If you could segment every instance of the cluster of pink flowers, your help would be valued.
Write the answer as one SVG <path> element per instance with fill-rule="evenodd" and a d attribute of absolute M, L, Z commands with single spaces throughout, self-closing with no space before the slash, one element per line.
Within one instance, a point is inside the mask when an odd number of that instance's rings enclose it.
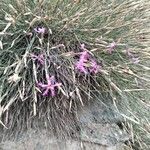
<path fill-rule="evenodd" d="M 89 74 L 95 74 L 99 72 L 101 68 L 100 64 L 99 66 L 95 59 L 93 59 L 91 55 L 87 49 L 86 49 L 84 44 L 81 44 L 81 48 L 82 52 L 79 53 L 79 59 L 75 64 L 75 69 L 79 71 L 80 73 Z M 37 86 L 42 93 L 43 96 L 46 96 L 51 95 L 53 98 L 56 94 L 56 90 L 63 84 L 56 82 L 56 80 L 54 76 L 52 76 L 46 75 L 46 80 L 47 84 L 41 83 L 43 82 L 39 82 L 38 81 Z M 30 54 L 30 58 L 31 57 L 33 61 L 37 62 L 38 66 L 39 64 L 40 66 L 45 64 L 45 59 L 44 54 L 40 53 L 42 54 L 37 55 L 33 54 Z M 127 56 L 131 58 L 134 63 L 138 63 L 139 62 L 139 58 L 134 57 L 134 56 L 130 51 L 128 48 L 126 51 Z M 116 46 L 116 44 L 114 43 L 112 44 L 110 44 L 109 49 L 110 55 Z"/>
<path fill-rule="evenodd" d="M 81 44 L 81 49 L 84 51 L 80 53 L 80 55 L 79 59 L 75 64 L 75 69 L 76 69 L 80 72 L 86 74 L 90 73 L 94 73 L 94 74 L 98 73 L 100 69 L 100 64 L 99 66 L 95 60 L 91 58 L 91 56 L 88 51 L 85 47 L 85 45 L 83 44 Z"/>
<path fill-rule="evenodd" d="M 96 58 L 95 60 L 87 49 L 86 49 L 84 44 L 81 44 L 81 48 L 82 52 L 78 53 L 79 54 L 79 58 L 77 62 L 75 64 L 75 69 L 81 73 L 86 74 L 96 74 L 101 70 L 101 66 L 97 63 Z M 46 75 L 46 84 L 38 81 L 37 86 L 41 92 L 43 96 L 46 96 L 51 95 L 53 98 L 56 94 L 56 90 L 63 84 L 56 82 L 56 80 L 54 76 L 52 76 Z M 30 54 L 30 58 L 31 57 L 33 61 L 37 63 L 38 67 L 44 66 L 45 62 L 45 58 L 44 54 L 40 53 L 42 54 L 35 55 L 37 54 Z M 112 42 L 107 46 L 107 50 L 109 54 L 113 54 L 112 53 L 115 49 L 117 45 L 116 42 Z M 134 57 L 134 56 L 130 51 L 128 48 L 126 51 L 127 56 L 134 62 L 132 63 L 137 63 L 139 62 L 139 58 Z M 34 27 L 34 32 L 38 34 L 44 35 L 46 31 L 46 28 L 42 27 L 36 27 L 35 29 Z M 63 46 L 65 45 L 61 44 L 56 47 L 52 47 L 55 48 L 62 46 L 65 47 Z"/>
<path fill-rule="evenodd" d="M 54 76 L 52 76 L 46 75 L 47 84 L 41 83 L 43 82 L 38 82 L 37 85 L 38 89 L 41 91 L 43 96 L 46 96 L 51 95 L 53 98 L 56 94 L 56 89 L 60 87 L 61 85 L 61 83 L 57 83 Z M 34 62 L 37 62 L 38 68 L 42 65 L 44 65 L 45 61 L 45 59 L 44 54 L 34 55 L 36 54 L 30 54 L 30 56 Z"/>
<path fill-rule="evenodd" d="M 100 67 L 94 59 L 93 60 L 90 54 L 87 49 L 86 50 L 84 44 L 81 45 L 82 52 L 78 54 L 80 55 L 79 59 L 75 64 L 75 68 L 80 72 L 86 74 L 90 73 L 97 74 L 100 69 Z M 56 94 L 56 90 L 63 84 L 56 82 L 56 80 L 54 76 L 52 76 L 46 75 L 46 82 L 47 82 L 46 84 L 41 82 L 38 82 L 37 85 L 38 88 L 41 92 L 43 96 L 46 96 L 51 95 L 53 98 Z M 30 58 L 31 57 L 33 61 L 37 63 L 38 67 L 40 67 L 40 66 L 45 64 L 45 58 L 44 54 L 40 53 L 42 54 L 35 55 L 37 54 L 30 54 Z"/>
<path fill-rule="evenodd" d="M 129 57 L 134 64 L 136 64 L 140 62 L 139 57 L 135 57 L 127 47 L 126 52 L 127 56 Z M 116 42 L 114 42 L 110 43 L 107 47 L 107 51 L 110 53 L 108 54 L 112 54 L 112 53 L 115 49 L 117 45 Z"/>

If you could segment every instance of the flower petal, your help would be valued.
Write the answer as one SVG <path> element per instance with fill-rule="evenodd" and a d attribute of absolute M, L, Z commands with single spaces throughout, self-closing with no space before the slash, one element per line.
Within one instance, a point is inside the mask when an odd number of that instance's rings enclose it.
<path fill-rule="evenodd" d="M 44 96 L 48 96 L 49 89 L 48 87 L 42 95 Z"/>

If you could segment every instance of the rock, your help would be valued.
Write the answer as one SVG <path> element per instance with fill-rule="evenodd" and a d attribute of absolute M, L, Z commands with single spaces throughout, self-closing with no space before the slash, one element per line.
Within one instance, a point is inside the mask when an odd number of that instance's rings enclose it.
<path fill-rule="evenodd" d="M 81 140 L 84 141 L 93 143 L 101 145 L 108 147 L 113 146 L 111 147 L 118 145 L 118 144 L 122 144 L 126 141 L 129 140 L 129 136 L 124 131 L 120 130 L 118 126 L 115 124 L 93 124 L 89 123 L 91 124 L 85 125 L 81 128 Z"/>
<path fill-rule="evenodd" d="M 47 135 L 45 130 L 41 131 L 29 130 L 29 131 L 23 134 L 20 138 L 13 141 L 5 141 L 0 144 L 0 150 L 124 150 L 124 145 L 122 144 L 117 144 L 114 146 L 106 146 L 108 143 L 104 141 L 102 142 L 106 145 L 101 145 L 100 142 L 97 144 L 95 144 L 99 142 L 95 141 L 85 141 L 73 139 L 56 139 L 55 137 L 51 137 Z"/>
<path fill-rule="evenodd" d="M 118 123 L 120 123 L 124 121 L 122 116 L 116 111 L 112 104 L 109 105 L 109 106 L 99 102 L 100 103 L 93 102 L 93 103 L 88 105 L 88 104 L 80 109 L 79 110 L 74 122 L 73 118 L 67 118 L 63 117 L 67 120 L 64 120 L 65 124 L 65 129 L 63 128 L 64 133 L 65 131 L 69 132 L 69 134 L 67 135 L 72 135 L 71 137 L 69 136 L 64 137 L 66 138 L 57 138 L 48 133 L 48 131 L 43 127 L 39 130 L 32 129 L 27 131 L 25 131 L 18 136 L 17 137 L 14 141 L 6 139 L 0 143 L 0 150 L 125 150 L 124 147 L 124 142 L 128 140 L 130 138 L 129 137 L 126 132 L 124 132 L 120 127 L 119 129 Z M 37 124 L 40 124 L 39 120 Z M 78 127 L 78 129 L 75 128 Z"/>
<path fill-rule="evenodd" d="M 124 120 L 124 118 L 123 118 L 112 104 L 111 105 L 107 105 L 103 103 L 99 103 L 101 102 L 97 103 L 94 103 L 81 108 L 81 109 L 78 113 L 78 117 L 79 121 L 82 125 L 82 123 L 84 124 L 89 123 L 87 124 L 92 123 L 102 123 L 100 124 L 105 123 L 103 124 L 108 123 L 116 123 L 116 124 L 120 122 L 123 122 Z"/>

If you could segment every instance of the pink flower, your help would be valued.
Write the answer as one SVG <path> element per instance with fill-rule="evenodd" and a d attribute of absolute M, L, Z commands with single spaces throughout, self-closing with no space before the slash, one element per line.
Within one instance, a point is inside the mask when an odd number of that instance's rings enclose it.
<path fill-rule="evenodd" d="M 38 62 L 39 64 L 44 65 L 44 55 L 42 54 L 37 55 L 33 54 L 30 54 L 30 55 L 33 60 Z"/>
<path fill-rule="evenodd" d="M 47 82 L 47 84 L 44 84 L 40 82 L 39 84 L 38 82 L 38 86 L 42 89 L 43 93 L 43 94 L 41 95 L 46 96 L 49 94 L 50 91 L 52 97 L 56 96 L 55 95 L 55 91 L 56 93 L 55 89 L 62 85 L 61 83 L 57 83 L 54 76 L 49 77 L 51 76 L 46 76 Z"/>
<path fill-rule="evenodd" d="M 87 69 L 84 65 L 84 62 L 80 61 L 78 61 L 75 65 L 75 70 L 76 68 L 79 72 L 87 74 L 88 73 Z"/>
<path fill-rule="evenodd" d="M 80 45 L 82 50 L 84 51 L 80 53 L 80 60 L 87 61 L 88 58 L 89 60 L 90 56 L 86 48 L 85 49 L 85 44 L 82 44 Z"/>
<path fill-rule="evenodd" d="M 110 46 L 107 46 L 108 50 L 108 51 L 111 55 L 112 53 L 115 49 L 117 45 L 115 42 L 113 42 L 108 45 Z"/>
<path fill-rule="evenodd" d="M 82 52 L 79 54 L 81 54 L 79 60 L 75 65 L 75 68 L 81 72 L 87 74 L 88 73 L 87 69 L 84 65 L 88 60 L 90 56 L 87 51 Z"/>
<path fill-rule="evenodd" d="M 82 52 L 81 51 L 80 60 L 82 62 L 86 62 L 90 57 L 89 53 L 86 51 Z"/>
<path fill-rule="evenodd" d="M 33 29 L 35 30 L 34 31 L 39 34 L 44 34 L 46 30 L 44 27 L 37 27 Z"/>
<path fill-rule="evenodd" d="M 99 72 L 98 71 L 100 70 L 100 67 L 95 60 L 92 60 L 90 68 L 90 72 L 95 74 Z"/>
<path fill-rule="evenodd" d="M 80 72 L 86 74 L 90 73 L 94 73 L 94 74 L 98 73 L 98 72 L 100 68 L 100 67 L 95 60 L 92 59 L 87 49 L 86 49 L 84 44 L 81 44 L 81 49 L 84 51 L 80 53 L 80 55 L 79 60 L 76 62 L 75 66 L 75 70 L 76 69 Z"/>

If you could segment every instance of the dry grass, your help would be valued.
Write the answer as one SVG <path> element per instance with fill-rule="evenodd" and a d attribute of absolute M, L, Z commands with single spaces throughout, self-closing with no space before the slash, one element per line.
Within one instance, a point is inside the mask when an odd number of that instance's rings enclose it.
<path fill-rule="evenodd" d="M 150 5 L 148 0 L 113 0 L 113 2 L 106 0 L 101 1 L 95 0 L 83 0 L 77 2 L 66 0 L 51 1 L 43 0 L 36 1 L 24 0 L 9 0 L 5 1 L 1 0 L 0 5 L 0 40 L 0 113 L 1 119 L 0 123 L 12 133 L 14 129 L 21 130 L 28 127 L 35 126 L 34 121 L 40 119 L 46 127 L 48 127 L 58 134 L 62 131 L 68 132 L 68 125 L 64 131 L 67 122 L 71 126 L 71 130 L 75 128 L 76 121 L 75 116 L 77 110 L 89 101 L 96 99 L 105 103 L 106 94 L 110 95 L 113 102 L 117 110 L 125 117 L 127 126 L 128 126 L 133 137 L 131 142 L 138 144 L 143 149 L 149 145 L 148 141 L 150 128 L 149 112 L 150 106 L 149 100 L 150 100 L 149 90 L 150 86 L 149 59 L 150 58 L 149 39 L 150 35 L 149 30 L 149 23 Z M 98 74 L 94 75 L 89 74 L 87 75 L 80 74 L 74 68 L 74 64 L 77 59 L 75 53 L 81 52 L 80 43 L 84 43 L 86 47 L 98 63 L 102 65 L 102 69 Z M 58 81 L 62 83 L 62 85 L 58 92 L 57 96 L 53 97 L 45 97 L 41 96 L 40 92 L 37 88 L 36 81 L 46 80 L 46 74 L 54 75 Z M 30 53 L 43 53 L 45 56 L 45 64 L 41 67 L 31 59 Z M 129 48 L 135 57 L 139 57 L 140 62 L 136 64 L 126 55 L 126 50 Z M 46 28 L 46 32 L 43 36 L 35 34 L 34 28 L 38 26 L 42 26 Z M 112 54 L 108 54 L 108 47 L 111 42 L 116 42 L 117 46 Z M 143 136 L 146 132 L 147 139 L 145 141 Z M 59 46 L 63 43 L 65 47 Z"/>

